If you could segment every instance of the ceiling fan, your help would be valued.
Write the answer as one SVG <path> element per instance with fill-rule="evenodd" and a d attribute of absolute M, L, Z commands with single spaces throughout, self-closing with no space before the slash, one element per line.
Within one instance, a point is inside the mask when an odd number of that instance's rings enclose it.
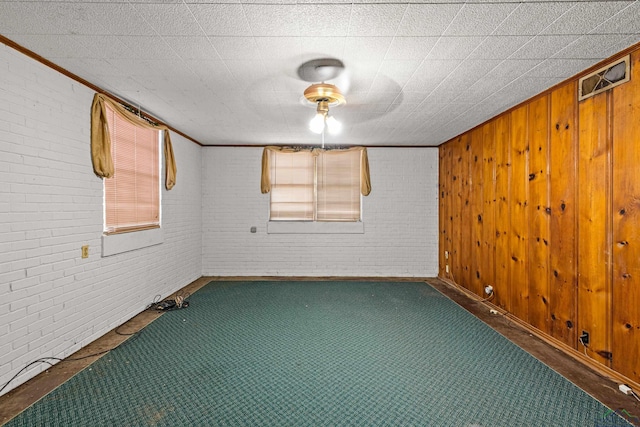
<path fill-rule="evenodd" d="M 342 125 L 334 117 L 329 115 L 329 106 L 338 106 L 346 103 L 345 97 L 337 86 L 326 81 L 335 79 L 344 73 L 344 64 L 340 60 L 332 58 L 320 58 L 305 62 L 298 67 L 297 74 L 302 80 L 310 82 L 317 82 L 306 88 L 303 95 L 306 100 L 316 106 L 316 114 L 309 124 L 309 129 L 313 132 L 319 134 L 323 134 L 325 129 L 332 134 L 336 134 L 341 131 Z"/>

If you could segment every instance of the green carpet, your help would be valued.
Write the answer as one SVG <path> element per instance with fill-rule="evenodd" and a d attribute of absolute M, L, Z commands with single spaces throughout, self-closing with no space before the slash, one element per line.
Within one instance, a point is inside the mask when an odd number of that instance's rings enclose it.
<path fill-rule="evenodd" d="M 72 378 L 7 424 L 11 427 L 24 426 L 368 426 L 511 426 L 625 426 L 630 424 L 423 282 L 212 282 L 193 295 L 188 308 L 164 314 L 137 335 Z"/>

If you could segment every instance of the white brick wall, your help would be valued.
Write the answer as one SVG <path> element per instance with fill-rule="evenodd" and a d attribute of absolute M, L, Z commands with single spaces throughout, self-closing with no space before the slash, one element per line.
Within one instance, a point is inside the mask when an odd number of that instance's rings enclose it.
<path fill-rule="evenodd" d="M 201 188 L 200 147 L 175 134 L 172 135 L 178 170 L 177 183 L 173 190 L 162 194 L 164 244 L 106 258 L 101 258 L 102 212 L 102 181 L 93 174 L 90 157 L 90 108 L 93 94 L 91 90 L 7 47 L 0 43 L 0 387 L 29 362 L 44 356 L 64 357 L 97 338 L 142 310 L 158 293 L 164 297 L 201 276 Z M 47 367 L 43 365 L 33 368 L 11 383 L 5 393 Z M 86 244 L 90 246 L 90 257 L 82 260 L 80 247 Z"/>
<path fill-rule="evenodd" d="M 438 175 L 438 152 L 436 148 L 372 148 L 368 150 L 372 184 L 372 193 L 363 199 L 364 234 L 297 234 L 266 234 L 269 196 L 260 194 L 260 175 L 262 148 L 231 148 L 207 147 L 202 149 L 203 266 L 203 274 L 218 276 L 390 276 L 425 277 L 437 275 L 438 209 L 437 191 Z M 249 233 L 252 226 L 257 226 L 257 234 Z"/>

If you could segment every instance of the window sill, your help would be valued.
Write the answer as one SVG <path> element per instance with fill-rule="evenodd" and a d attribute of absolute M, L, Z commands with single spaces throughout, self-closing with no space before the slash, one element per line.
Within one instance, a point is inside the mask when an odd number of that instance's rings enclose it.
<path fill-rule="evenodd" d="M 162 228 L 154 228 L 154 229 L 125 233 L 106 235 L 102 235 L 102 257 L 110 256 L 143 248 L 156 245 L 163 243 L 164 239 Z"/>
<path fill-rule="evenodd" d="M 267 233 L 270 234 L 364 234 L 364 223 L 360 221 L 358 222 L 321 222 L 299 221 L 269 221 L 267 224 Z"/>

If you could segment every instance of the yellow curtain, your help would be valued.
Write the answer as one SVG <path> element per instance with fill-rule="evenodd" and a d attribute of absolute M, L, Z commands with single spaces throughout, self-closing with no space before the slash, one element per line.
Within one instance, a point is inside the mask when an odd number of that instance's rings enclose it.
<path fill-rule="evenodd" d="M 145 120 L 134 114 L 126 109 L 120 104 L 114 101 L 102 94 L 96 93 L 93 100 L 91 115 L 91 152 L 94 171 L 96 175 L 102 178 L 110 178 L 114 172 L 113 162 L 111 156 L 111 145 L 106 114 L 105 103 L 124 119 L 129 122 L 137 126 L 155 129 L 164 131 L 164 149 L 166 176 L 165 183 L 166 190 L 169 190 L 173 188 L 176 182 L 176 176 L 177 170 L 168 127 L 164 125 L 153 125 Z"/>
<path fill-rule="evenodd" d="M 302 149 L 287 147 L 268 146 L 263 149 L 262 162 L 261 189 L 262 194 L 269 193 L 271 189 L 269 159 L 269 152 L 293 152 L 302 151 Z M 369 165 L 366 147 L 351 147 L 342 151 L 361 151 L 360 183 L 361 181 L 360 191 L 363 196 L 368 196 L 371 191 L 371 187 Z M 330 150 L 315 148 L 309 150 L 315 153 Z"/>

